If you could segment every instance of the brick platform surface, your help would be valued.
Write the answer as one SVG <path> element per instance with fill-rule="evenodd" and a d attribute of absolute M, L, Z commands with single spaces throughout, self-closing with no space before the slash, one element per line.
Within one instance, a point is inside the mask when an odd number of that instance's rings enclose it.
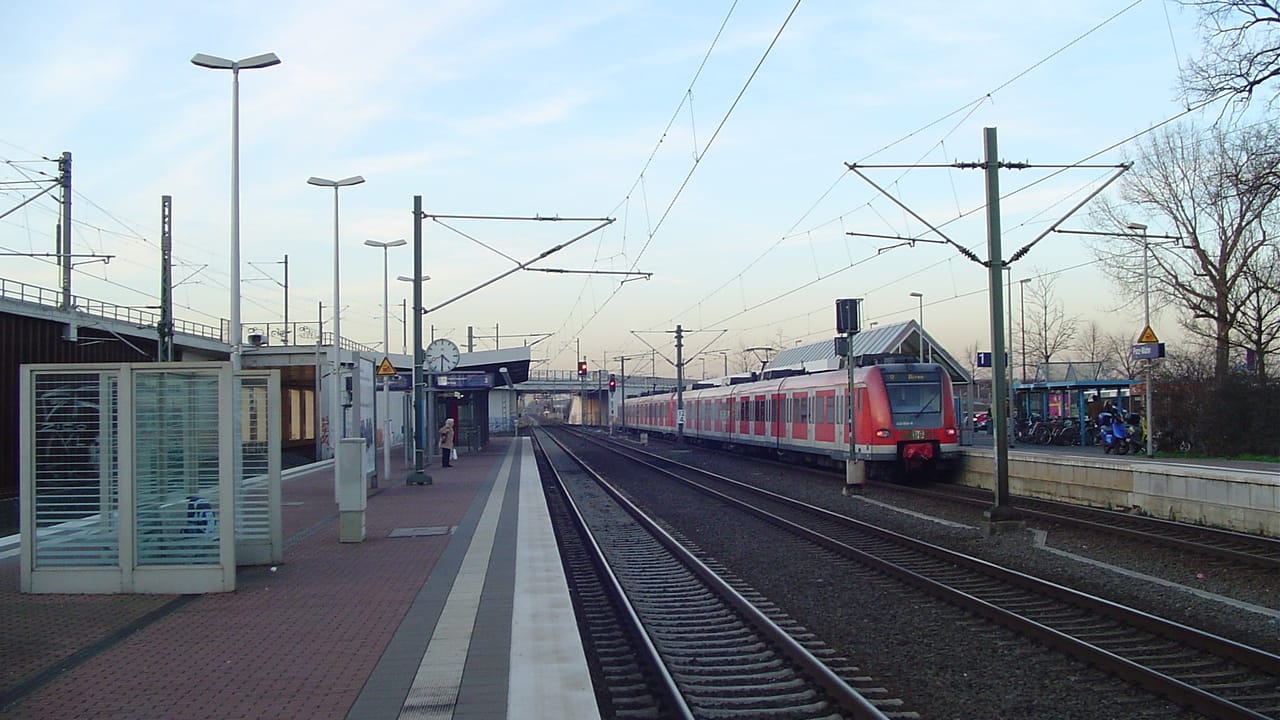
<path fill-rule="evenodd" d="M 284 560 L 274 572 L 268 567 L 239 568 L 236 592 L 198 596 L 118 595 L 33 595 L 19 593 L 19 559 L 0 561 L 0 718 L 220 718 L 344 718 L 398 626 L 452 536 L 387 537 L 396 527 L 457 526 L 502 460 L 512 440 L 496 437 L 485 451 L 464 456 L 450 468 L 429 467 L 433 486 L 407 486 L 403 462 L 394 457 L 392 470 L 369 495 L 364 543 L 339 543 L 332 469 L 318 470 L 283 482 Z"/>

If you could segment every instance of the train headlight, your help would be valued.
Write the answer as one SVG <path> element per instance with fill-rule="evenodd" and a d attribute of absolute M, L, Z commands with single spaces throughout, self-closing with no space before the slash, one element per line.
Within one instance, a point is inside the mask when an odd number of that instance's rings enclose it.
<path fill-rule="evenodd" d="M 957 430 L 953 427 L 946 427 L 943 434 L 949 438 L 954 438 L 957 434 Z"/>
<path fill-rule="evenodd" d="M 875 435 L 879 438 L 886 439 L 891 437 L 891 432 L 889 429 L 881 428 L 876 431 Z"/>

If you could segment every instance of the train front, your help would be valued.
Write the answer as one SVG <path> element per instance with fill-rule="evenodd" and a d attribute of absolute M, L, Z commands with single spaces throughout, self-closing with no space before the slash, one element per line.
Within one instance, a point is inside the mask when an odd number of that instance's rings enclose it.
<path fill-rule="evenodd" d="M 887 407 L 877 420 L 882 421 L 876 433 L 878 441 L 896 444 L 896 455 L 904 470 L 911 472 L 956 460 L 960 455 L 959 434 L 950 378 L 940 365 L 911 363 L 878 366 Z"/>

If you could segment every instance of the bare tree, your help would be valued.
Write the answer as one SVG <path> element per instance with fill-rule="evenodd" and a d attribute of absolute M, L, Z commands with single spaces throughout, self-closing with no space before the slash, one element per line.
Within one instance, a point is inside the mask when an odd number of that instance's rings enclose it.
<path fill-rule="evenodd" d="M 1107 333 L 1102 337 L 1103 356 L 1099 358 L 1104 364 L 1103 372 L 1108 375 L 1118 374 L 1131 380 L 1137 377 L 1142 369 L 1141 362 L 1132 358 L 1132 347 L 1134 339 L 1124 332 Z"/>
<path fill-rule="evenodd" d="M 1055 288 L 1057 275 L 1036 269 L 1035 274 L 1026 285 L 1025 328 L 1019 328 L 1026 333 L 1026 354 L 1028 360 L 1033 360 L 1035 365 L 1051 362 L 1058 354 L 1070 348 L 1077 334 L 1079 320 L 1078 316 L 1068 316 L 1063 302 L 1057 297 Z"/>
<path fill-rule="evenodd" d="M 1280 284 L 1280 247 L 1269 245 L 1268 251 L 1260 254 L 1259 261 L 1251 264 L 1243 274 L 1241 286 L 1231 301 L 1240 307 L 1240 319 L 1234 336 L 1238 341 L 1234 345 L 1254 357 L 1254 370 L 1259 377 L 1267 377 L 1267 357 L 1280 342 L 1280 293 L 1276 289 Z"/>
<path fill-rule="evenodd" d="M 1105 333 L 1096 322 L 1090 320 L 1077 334 L 1076 341 L 1072 349 L 1078 353 L 1082 361 L 1094 362 L 1104 361 L 1107 353 L 1107 341 Z"/>
<path fill-rule="evenodd" d="M 1192 101 L 1205 101 L 1227 94 L 1247 105 L 1261 89 L 1280 76 L 1280 8 L 1271 0 L 1179 0 L 1183 6 L 1194 8 L 1200 13 L 1199 27 L 1203 45 L 1201 58 L 1189 62 L 1182 74 L 1183 90 Z M 1280 92 L 1271 92 L 1267 102 L 1275 102 Z"/>
<path fill-rule="evenodd" d="M 1263 123 L 1231 132 L 1215 127 L 1201 133 L 1187 126 L 1173 127 L 1155 135 L 1140 145 L 1141 158 L 1136 168 L 1120 181 L 1123 207 L 1105 199 L 1098 203 L 1093 214 L 1096 223 L 1120 231 L 1127 226 L 1129 206 L 1137 206 L 1149 217 L 1167 224 L 1180 239 L 1180 243 L 1149 242 L 1149 268 L 1143 266 L 1143 236 L 1136 233 L 1092 243 L 1102 269 L 1130 300 L 1142 299 L 1144 273 L 1150 273 L 1152 307 L 1174 307 L 1180 324 L 1191 336 L 1208 341 L 1215 349 L 1215 375 L 1223 378 L 1230 369 L 1230 350 L 1238 341 L 1243 310 L 1253 298 L 1276 291 L 1249 282 L 1250 273 L 1264 273 L 1263 264 L 1275 261 L 1266 249 L 1277 214 L 1276 200 L 1280 198 L 1280 129 L 1273 123 Z"/>

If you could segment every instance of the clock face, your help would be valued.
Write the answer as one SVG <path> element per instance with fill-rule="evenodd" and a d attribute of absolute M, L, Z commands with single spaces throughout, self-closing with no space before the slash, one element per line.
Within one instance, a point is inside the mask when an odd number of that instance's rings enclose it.
<path fill-rule="evenodd" d="M 439 373 L 448 372 L 457 366 L 460 356 L 458 347 L 450 340 L 441 338 L 433 341 L 428 345 L 425 351 L 425 362 L 427 371 Z"/>

